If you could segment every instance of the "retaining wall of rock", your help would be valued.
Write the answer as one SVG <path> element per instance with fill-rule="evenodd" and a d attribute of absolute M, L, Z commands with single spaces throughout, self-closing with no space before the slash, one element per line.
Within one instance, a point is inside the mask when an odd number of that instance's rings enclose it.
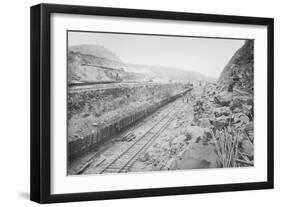
<path fill-rule="evenodd" d="M 144 101 L 150 99 L 156 99 L 154 98 L 162 99 L 169 96 L 176 94 L 183 89 L 184 85 L 177 83 L 156 84 L 150 83 L 140 85 L 138 84 L 127 87 L 118 87 L 108 88 L 97 90 L 92 90 L 80 92 L 72 93 L 68 93 L 67 101 L 68 113 L 68 119 L 69 119 L 76 114 L 85 113 L 91 113 L 98 117 L 101 115 L 138 101 L 140 100 Z"/>
<path fill-rule="evenodd" d="M 93 148 L 97 146 L 103 142 L 111 138 L 115 135 L 121 132 L 128 127 L 150 114 L 154 112 L 161 107 L 175 100 L 183 95 L 193 88 L 188 88 L 174 95 L 147 107 L 139 109 L 139 110 L 120 119 L 114 123 L 107 125 L 102 126 L 97 130 L 85 137 L 68 142 L 68 160 L 71 161 L 88 150 Z"/>

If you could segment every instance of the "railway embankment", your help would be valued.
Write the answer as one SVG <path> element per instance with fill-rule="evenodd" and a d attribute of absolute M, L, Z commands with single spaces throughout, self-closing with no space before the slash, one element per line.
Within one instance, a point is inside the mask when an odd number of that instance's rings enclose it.
<path fill-rule="evenodd" d="M 121 132 L 125 129 L 133 125 L 137 122 L 163 106 L 175 100 L 191 89 L 182 84 L 170 84 L 150 85 L 132 87 L 116 88 L 88 91 L 68 94 L 68 124 L 72 126 L 68 128 L 68 160 L 70 161 L 87 151 L 91 149 Z"/>

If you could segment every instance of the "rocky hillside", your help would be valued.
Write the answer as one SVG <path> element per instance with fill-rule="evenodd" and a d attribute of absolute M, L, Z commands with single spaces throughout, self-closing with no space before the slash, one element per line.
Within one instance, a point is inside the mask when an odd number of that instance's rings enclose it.
<path fill-rule="evenodd" d="M 113 81 L 117 79 L 120 74 L 124 73 L 124 70 L 122 69 L 123 65 L 120 59 L 116 55 L 104 48 L 99 46 L 89 45 L 88 48 L 85 44 L 80 46 L 74 46 L 69 48 L 68 55 L 68 82 L 73 83 L 73 82 L 96 81 Z"/>
<path fill-rule="evenodd" d="M 226 87 L 230 87 L 231 91 L 231 87 L 235 85 L 238 88 L 245 90 L 249 92 L 252 91 L 253 87 L 254 73 L 254 41 L 252 40 L 246 40 L 244 44 L 234 55 L 230 60 L 223 70 L 218 80 L 218 83 Z"/>
<path fill-rule="evenodd" d="M 86 55 L 90 55 L 96 57 L 104 58 L 110 60 L 112 60 L 118 62 L 122 62 L 120 58 L 115 54 L 109 50 L 101 46 L 97 45 L 78 45 L 76 46 L 71 46 L 70 49 L 71 51 Z"/>

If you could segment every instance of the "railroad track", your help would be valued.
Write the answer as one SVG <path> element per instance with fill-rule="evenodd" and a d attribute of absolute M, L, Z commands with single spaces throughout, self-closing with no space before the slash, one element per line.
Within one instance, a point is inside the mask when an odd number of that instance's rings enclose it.
<path fill-rule="evenodd" d="M 97 172 L 98 174 L 109 173 L 116 173 L 125 172 L 129 171 L 131 167 L 135 162 L 140 154 L 148 148 L 157 138 L 160 134 L 169 124 L 175 117 L 176 112 L 178 111 L 180 107 L 174 109 L 172 104 L 167 113 L 147 131 L 133 142 L 132 144 L 118 155 L 117 156 L 112 158 L 106 162 L 104 162 L 100 165 L 97 167 L 99 168 Z"/>

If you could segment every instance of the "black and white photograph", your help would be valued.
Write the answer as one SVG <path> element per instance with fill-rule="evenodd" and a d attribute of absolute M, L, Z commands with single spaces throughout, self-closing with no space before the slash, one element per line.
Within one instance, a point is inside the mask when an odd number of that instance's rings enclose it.
<path fill-rule="evenodd" d="M 213 11 L 197 12 L 189 9 L 175 10 L 170 6 L 163 10 L 159 6 L 146 8 L 118 7 L 112 5 L 98 6 L 54 4 L 38 4 L 30 7 L 30 192 L 30 199 L 38 203 L 50 203 L 149 197 L 272 189 L 274 188 L 274 101 L 274 17 L 259 17 L 250 11 L 256 6 L 251 4 L 246 7 L 245 2 L 240 2 L 246 12 L 242 15 L 232 13 L 227 10 L 218 12 Z M 247 193 L 241 193 L 243 202 L 252 205 L 256 197 L 264 198 L 263 191 L 261 196 L 254 192 L 252 200 Z M 223 196 L 222 207 L 225 203 L 237 205 L 237 196 L 230 202 L 228 197 Z M 209 197 L 214 200 L 215 205 L 219 206 L 217 196 L 206 196 L 206 204 L 210 206 Z M 198 197 L 194 197 L 194 203 L 189 198 L 188 203 L 198 205 Z M 18 77 L 15 73 L 5 79 Z M 169 206 L 176 202 L 166 203 L 167 199 L 162 200 Z M 18 99 L 19 93 L 10 93 Z M 10 161 L 16 166 L 17 158 Z M 139 205 L 154 205 L 147 199 L 148 204 Z M 16 121 L 11 121 L 15 129 Z"/>
<path fill-rule="evenodd" d="M 194 170 L 225 168 L 244 168 L 254 167 L 255 154 L 254 117 L 254 72 L 255 66 L 254 53 L 255 41 L 251 39 L 212 37 L 166 35 L 158 34 L 117 33 L 109 32 L 67 30 L 67 37 L 67 138 L 67 175 L 83 175 L 117 173 L 145 173 L 157 171 Z"/>

